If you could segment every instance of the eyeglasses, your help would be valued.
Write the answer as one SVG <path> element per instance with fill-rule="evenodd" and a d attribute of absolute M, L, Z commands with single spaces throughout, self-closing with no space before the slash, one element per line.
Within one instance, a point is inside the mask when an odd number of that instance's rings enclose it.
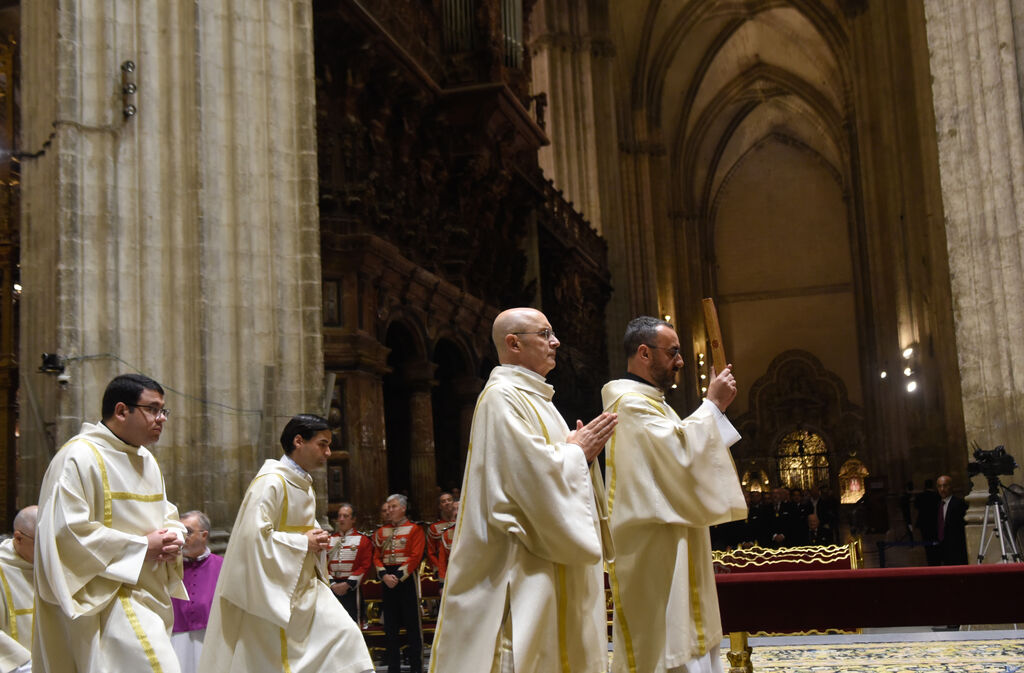
<path fill-rule="evenodd" d="M 653 345 L 649 344 L 643 344 L 651 348 L 665 350 L 671 359 L 673 359 L 681 355 L 681 351 L 679 347 L 666 348 Z"/>
<path fill-rule="evenodd" d="M 147 412 L 155 419 L 163 416 L 165 419 L 170 417 L 171 412 L 169 408 L 158 408 L 151 406 L 132 404 L 126 404 L 126 406 L 141 409 Z"/>
<path fill-rule="evenodd" d="M 557 338 L 553 330 L 549 328 L 540 331 L 530 332 L 514 332 L 508 333 L 515 335 L 539 335 L 547 341 Z"/>

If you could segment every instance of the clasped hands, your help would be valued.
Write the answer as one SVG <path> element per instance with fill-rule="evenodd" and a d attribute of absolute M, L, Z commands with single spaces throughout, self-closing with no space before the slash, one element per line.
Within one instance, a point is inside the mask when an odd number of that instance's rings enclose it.
<path fill-rule="evenodd" d="M 146 561 L 154 561 L 162 563 L 174 561 L 180 554 L 184 542 L 175 532 L 168 529 L 161 529 L 150 532 L 146 535 L 148 546 L 146 556 Z"/>
<path fill-rule="evenodd" d="M 588 463 L 592 462 L 601 451 L 611 436 L 617 423 L 617 414 L 605 412 L 584 425 L 581 420 L 577 420 L 577 426 L 575 430 L 569 432 L 565 441 L 580 446 L 584 453 Z"/>

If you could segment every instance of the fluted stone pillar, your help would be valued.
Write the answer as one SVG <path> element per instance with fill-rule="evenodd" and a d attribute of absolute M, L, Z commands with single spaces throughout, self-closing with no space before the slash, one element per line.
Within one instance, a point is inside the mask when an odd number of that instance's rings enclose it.
<path fill-rule="evenodd" d="M 614 291 L 606 311 L 608 344 L 619 343 L 626 322 L 642 309 L 645 283 L 638 283 L 635 250 L 639 241 L 628 236 L 623 220 L 626 207 L 620 165 L 616 111 L 615 49 L 610 37 L 608 0 L 575 0 L 571 2 L 540 0 L 531 13 L 531 37 L 532 89 L 547 94 L 546 132 L 552 144 L 539 150 L 538 159 L 542 170 L 609 243 L 609 265 Z M 612 372 L 625 366 L 618 348 L 609 348 Z"/>
<path fill-rule="evenodd" d="M 987 449 L 1003 443 L 1020 464 L 1024 462 L 1024 341 L 1024 236 L 1024 133 L 1019 55 L 1021 37 L 1013 28 L 1023 24 L 1024 3 L 1012 0 L 977 0 L 970 2 L 924 0 L 928 37 L 941 176 L 967 438 Z M 970 519 L 978 522 L 983 501 L 983 480 L 976 479 Z M 1021 481 L 1019 470 L 1013 480 Z"/>
<path fill-rule="evenodd" d="M 264 458 L 281 453 L 276 439 L 286 419 L 298 411 L 323 411 L 319 245 L 315 148 L 315 107 L 310 0 L 208 0 L 194 4 L 157 0 L 38 0 L 22 5 L 23 148 L 44 153 L 23 163 L 21 358 L 27 413 L 22 426 L 21 490 L 32 494 L 53 451 L 77 430 L 82 420 L 98 421 L 103 386 L 116 373 L 139 370 L 168 386 L 166 403 L 174 412 L 155 451 L 164 471 L 169 495 L 183 508 L 208 509 L 217 527 L 231 524 L 244 489 Z M 53 378 L 32 371 L 44 350 L 69 357 L 70 386 L 58 390 Z M 122 95 L 122 62 L 134 61 L 137 92 L 126 101 Z M 138 111 L 130 118 L 122 113 L 129 101 Z"/>

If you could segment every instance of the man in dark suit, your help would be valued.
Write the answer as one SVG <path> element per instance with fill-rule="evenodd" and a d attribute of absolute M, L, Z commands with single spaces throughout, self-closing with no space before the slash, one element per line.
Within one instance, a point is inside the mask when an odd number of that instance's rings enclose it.
<path fill-rule="evenodd" d="M 965 531 L 965 516 L 967 509 L 966 502 L 961 498 L 953 494 L 951 477 L 947 475 L 942 475 L 935 481 L 939 499 L 936 515 L 937 538 L 938 542 L 937 550 L 939 565 L 966 565 L 968 561 Z"/>
<path fill-rule="evenodd" d="M 835 539 L 834 532 L 829 528 L 821 525 L 818 515 L 812 513 L 807 516 L 807 525 L 806 542 L 810 545 L 830 545 L 835 543 Z"/>
<path fill-rule="evenodd" d="M 916 495 L 914 499 L 914 505 L 917 512 L 916 526 L 920 531 L 922 540 L 926 545 L 925 550 L 928 566 L 937 566 L 942 564 L 938 547 L 938 532 L 937 521 L 940 499 L 934 488 L 932 480 L 926 480 L 924 484 L 924 490 Z"/>
<path fill-rule="evenodd" d="M 768 507 L 765 513 L 761 544 L 766 547 L 777 548 L 797 546 L 803 544 L 805 531 L 798 509 L 790 500 L 790 493 L 788 489 L 783 487 L 778 487 L 772 491 L 772 502 Z"/>

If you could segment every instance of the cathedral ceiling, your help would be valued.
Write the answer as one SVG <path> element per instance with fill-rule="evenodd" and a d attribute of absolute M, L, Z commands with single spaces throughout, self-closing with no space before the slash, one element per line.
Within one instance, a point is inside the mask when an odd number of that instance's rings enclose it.
<path fill-rule="evenodd" d="M 675 210 L 705 217 L 714 207 L 717 191 L 733 169 L 752 150 L 769 139 L 780 139 L 811 153 L 827 165 L 842 186 L 848 163 L 844 125 L 848 118 L 850 88 L 848 42 L 843 12 L 835 0 L 652 0 L 632 1 L 613 4 L 613 28 L 621 79 L 628 86 L 630 110 L 620 110 L 623 138 L 660 145 L 668 155 L 679 186 Z"/>

